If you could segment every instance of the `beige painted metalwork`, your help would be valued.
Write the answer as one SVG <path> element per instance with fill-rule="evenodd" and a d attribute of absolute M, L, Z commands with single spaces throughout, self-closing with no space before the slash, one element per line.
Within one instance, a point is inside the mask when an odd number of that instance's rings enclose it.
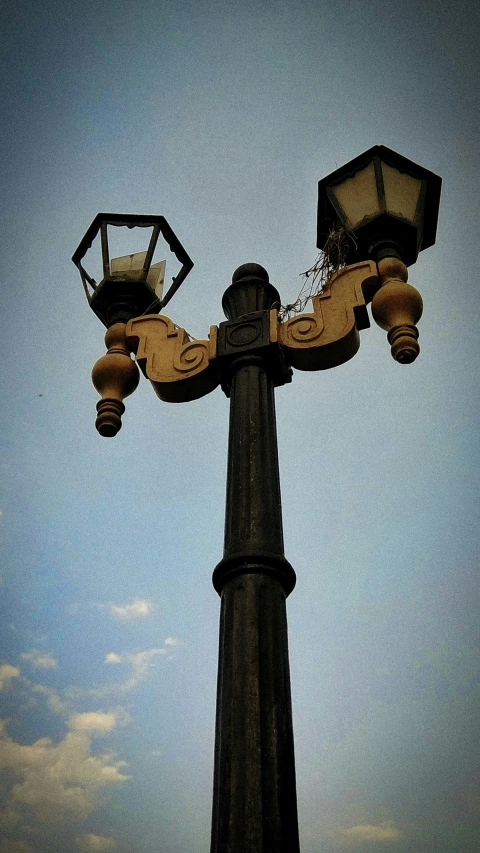
<path fill-rule="evenodd" d="M 421 317 L 423 309 L 423 303 L 421 295 L 414 287 L 407 283 L 408 271 L 406 266 L 398 258 L 386 258 L 378 262 L 378 270 L 381 286 L 372 301 L 372 314 L 376 323 L 387 332 L 387 338 L 391 346 L 391 352 L 394 359 L 403 364 L 412 363 L 420 352 L 418 341 L 418 330 L 415 326 Z"/>
<path fill-rule="evenodd" d="M 168 402 L 185 402 L 196 399 L 212 391 L 219 383 L 212 363 L 216 354 L 216 339 L 217 327 L 212 325 L 208 340 L 191 340 L 185 330 L 177 326 L 165 315 L 145 315 L 128 321 L 126 332 L 128 345 L 136 354 L 136 359 L 144 374 L 151 382 L 159 398 Z"/>
<path fill-rule="evenodd" d="M 139 381 L 139 371 L 137 366 L 130 356 L 130 351 L 126 343 L 124 323 L 116 323 L 109 328 L 105 335 L 105 342 L 108 352 L 97 361 L 92 370 L 92 381 L 97 391 L 102 395 L 102 399 L 97 403 L 97 417 L 95 425 L 100 434 L 106 437 L 115 436 L 122 426 L 121 417 L 125 410 L 123 399 L 135 391 Z"/>
<path fill-rule="evenodd" d="M 330 278 L 322 292 L 312 298 L 313 312 L 300 314 L 279 325 L 278 330 L 278 339 L 284 348 L 288 363 L 295 368 L 302 370 L 317 370 L 326 369 L 342 364 L 354 356 L 358 350 L 360 343 L 359 330 L 369 326 L 366 304 L 370 301 L 376 289 L 380 286 L 375 263 L 370 260 L 343 268 Z"/>
<path fill-rule="evenodd" d="M 386 331 L 393 358 L 402 364 L 411 363 L 419 353 L 417 323 L 422 313 L 422 299 L 417 290 L 407 283 L 407 268 L 398 258 L 385 258 L 376 265 L 373 261 L 365 261 L 345 267 L 331 277 L 321 292 L 312 298 L 313 312 L 299 314 L 281 323 L 276 309 L 270 310 L 270 343 L 282 346 L 287 364 L 297 369 L 308 371 L 329 369 L 345 362 L 355 355 L 360 345 L 360 331 L 370 325 L 366 305 L 372 301 L 372 314 L 378 325 Z M 95 365 L 92 375 L 93 381 L 102 398 L 97 405 L 96 429 L 104 436 L 114 436 L 121 427 L 121 417 L 124 411 L 123 399 L 134 391 L 138 384 L 138 369 L 129 352 L 135 353 L 137 362 L 145 376 L 150 380 L 159 398 L 167 402 L 185 402 L 200 398 L 215 389 L 220 382 L 217 360 L 217 326 L 211 326 L 208 339 L 192 340 L 185 330 L 164 315 L 145 315 L 131 319 L 127 324 L 117 323 L 108 330 L 105 337 L 108 352 Z"/>

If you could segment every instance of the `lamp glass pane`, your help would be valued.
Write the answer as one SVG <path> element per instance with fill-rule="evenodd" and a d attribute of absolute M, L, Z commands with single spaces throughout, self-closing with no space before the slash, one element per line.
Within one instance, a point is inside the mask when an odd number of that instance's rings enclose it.
<path fill-rule="evenodd" d="M 110 265 L 111 273 L 126 273 L 128 272 L 137 273 L 136 278 L 143 268 L 147 252 L 145 251 L 111 259 Z M 165 275 L 166 261 L 163 260 L 155 264 L 151 265 L 146 278 L 147 283 L 155 293 L 158 299 L 162 299 Z"/>
<path fill-rule="evenodd" d="M 391 166 L 383 162 L 381 162 L 384 184 L 386 208 L 389 213 L 399 216 L 413 223 L 415 218 L 415 214 L 422 184 L 422 180 L 405 173 L 400 172 Z"/>
<path fill-rule="evenodd" d="M 138 271 L 142 269 L 146 256 L 146 251 L 140 252 L 111 259 L 110 264 L 111 273 L 118 272 Z"/>
<path fill-rule="evenodd" d="M 166 261 L 164 260 L 152 265 L 147 276 L 147 282 L 154 291 L 157 297 L 161 300 L 163 293 L 165 275 Z"/>
<path fill-rule="evenodd" d="M 345 213 L 346 219 L 345 226 L 348 230 L 352 230 L 367 216 L 373 215 L 380 211 L 374 165 L 372 161 L 368 166 L 357 172 L 352 178 L 348 178 L 340 184 L 332 186 L 331 190 Z"/>

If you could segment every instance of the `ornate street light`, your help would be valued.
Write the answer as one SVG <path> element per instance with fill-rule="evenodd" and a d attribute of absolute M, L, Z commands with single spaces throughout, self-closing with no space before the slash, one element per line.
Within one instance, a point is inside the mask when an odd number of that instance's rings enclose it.
<path fill-rule="evenodd" d="M 434 243 L 441 179 L 379 145 L 319 183 L 318 247 L 328 253 L 335 247 L 333 272 L 320 292 L 312 297 L 312 311 L 283 320 L 279 313 L 280 297 L 263 267 L 248 263 L 236 270 L 221 302 L 228 321 L 212 327 L 206 340 L 193 340 L 164 314 L 145 313 L 153 292 L 149 266 L 154 250 L 131 262 L 128 255 L 113 266 L 104 260 L 104 279 L 90 305 L 109 328 L 106 335 L 107 352 L 93 369 L 94 384 L 101 394 L 96 425 L 103 435 L 114 435 L 121 426 L 122 401 L 138 384 L 138 369 L 130 356 L 131 351 L 162 401 L 185 402 L 211 392 L 219 383 L 230 400 L 230 416 L 224 556 L 213 572 L 213 585 L 221 597 L 220 639 L 211 853 L 299 853 L 287 635 L 286 598 L 295 586 L 295 572 L 284 554 L 274 399 L 274 387 L 290 382 L 294 368 L 308 371 L 332 368 L 352 358 L 359 348 L 359 331 L 369 326 L 367 303 L 371 301 L 374 319 L 387 331 L 394 358 L 401 363 L 411 362 L 419 352 L 416 326 L 422 307 L 420 294 L 407 283 L 407 263 L 413 263 L 419 251 Z M 81 273 L 85 288 L 92 283 L 79 263 L 101 218 L 96 218 L 73 257 Z M 155 312 L 166 303 L 155 296 Z M 160 217 L 144 217 L 150 222 L 164 220 Z M 121 224 L 129 224 L 129 217 L 121 216 Z"/>

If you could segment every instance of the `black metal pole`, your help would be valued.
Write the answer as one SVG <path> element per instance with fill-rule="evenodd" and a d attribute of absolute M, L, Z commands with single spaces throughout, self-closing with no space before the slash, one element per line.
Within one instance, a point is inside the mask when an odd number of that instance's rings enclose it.
<path fill-rule="evenodd" d="M 222 302 L 229 321 L 219 326 L 220 363 L 223 357 L 223 386 L 231 398 L 224 556 L 214 571 L 213 582 L 221 597 L 221 612 L 211 853 L 298 853 L 299 849 L 287 632 L 286 597 L 295 585 L 295 572 L 284 556 L 274 397 L 274 383 L 278 368 L 279 348 L 269 342 L 269 310 L 280 298 L 263 267 L 251 263 L 237 269 Z"/>

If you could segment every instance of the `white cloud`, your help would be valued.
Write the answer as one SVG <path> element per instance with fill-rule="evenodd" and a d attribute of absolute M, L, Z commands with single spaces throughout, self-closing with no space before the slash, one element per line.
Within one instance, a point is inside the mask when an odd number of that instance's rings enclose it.
<path fill-rule="evenodd" d="M 154 648 L 134 653 L 128 653 L 120 654 L 113 652 L 107 653 L 104 663 L 116 665 L 125 663 L 131 666 L 131 676 L 121 683 L 116 685 L 116 690 L 120 692 L 126 692 L 136 687 L 139 682 L 143 680 L 154 666 L 153 659 L 158 656 L 162 656 L 166 655 L 166 648 Z"/>
<path fill-rule="evenodd" d="M 137 652 L 127 653 L 108 652 L 104 659 L 104 664 L 117 666 L 121 665 L 129 667 L 130 671 L 125 679 L 113 682 L 108 682 L 89 688 L 82 688 L 74 686 L 67 687 L 64 693 L 66 699 L 71 705 L 87 698 L 105 701 L 109 697 L 124 694 L 133 690 L 153 671 L 155 664 L 155 659 L 158 655 L 169 661 L 167 648 L 153 648 Z"/>
<path fill-rule="evenodd" d="M 113 850 L 117 847 L 113 837 L 109 836 L 98 835 L 93 833 L 86 833 L 75 839 L 75 842 L 81 851 L 100 851 Z"/>
<path fill-rule="evenodd" d="M 30 652 L 22 653 L 21 658 L 26 661 L 27 661 L 37 668 L 52 669 L 58 666 L 57 660 L 50 654 L 41 652 L 41 651 L 35 649 Z"/>
<path fill-rule="evenodd" d="M 86 712 L 74 714 L 69 721 L 69 726 L 72 731 L 82 731 L 100 734 L 106 734 L 112 730 L 117 723 L 117 718 L 115 713 L 111 712 L 107 713 L 101 712 Z"/>
<path fill-rule="evenodd" d="M 152 602 L 146 599 L 135 599 L 131 604 L 123 605 L 109 604 L 108 607 L 111 613 L 124 621 L 146 616 L 150 615 L 155 607 Z"/>
<path fill-rule="evenodd" d="M 117 653 L 111 652 L 107 654 L 104 662 L 110 664 L 122 663 L 122 656 Z"/>
<path fill-rule="evenodd" d="M 401 837 L 401 833 L 396 824 L 392 821 L 385 821 L 379 824 L 360 824 L 341 830 L 340 834 L 341 840 L 346 846 L 351 847 L 359 846 L 368 843 L 373 843 L 394 842 L 399 841 Z"/>
<path fill-rule="evenodd" d="M 164 645 L 167 646 L 173 647 L 181 645 L 181 641 L 179 639 L 171 637 L 167 637 L 164 641 Z"/>
<path fill-rule="evenodd" d="M 110 714 L 76 714 L 72 719 L 72 728 L 57 745 L 48 738 L 42 738 L 31 744 L 21 744 L 9 737 L 4 723 L 0 730 L 0 769 L 12 775 L 13 779 L 8 794 L 6 809 L 13 813 L 18 812 L 18 819 L 39 821 L 50 824 L 62 824 L 67 818 L 84 819 L 96 808 L 100 794 L 107 787 L 125 782 L 129 778 L 124 772 L 125 762 L 116 760 L 110 752 L 95 755 L 91 754 L 92 734 L 106 733 L 112 729 Z"/>
<path fill-rule="evenodd" d="M 20 670 L 16 667 L 9 664 L 2 664 L 0 667 L 0 690 L 3 689 L 11 678 L 15 678 L 20 676 Z"/>

